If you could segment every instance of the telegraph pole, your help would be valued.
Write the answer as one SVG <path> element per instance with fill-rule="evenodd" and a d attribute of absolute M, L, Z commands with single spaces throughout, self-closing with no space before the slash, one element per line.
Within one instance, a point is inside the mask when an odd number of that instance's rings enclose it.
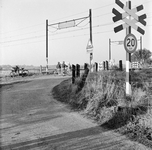
<path fill-rule="evenodd" d="M 89 16 L 90 30 L 90 41 L 93 46 L 92 35 L 92 12 L 90 8 L 89 11 Z M 92 64 L 93 58 L 93 52 L 91 52 L 90 55 L 90 72 L 92 67 L 93 70 Z"/>
<path fill-rule="evenodd" d="M 126 93 L 127 95 L 131 95 L 131 78 L 130 73 L 131 59 L 131 53 L 128 53 L 126 50 Z M 130 25 L 127 29 L 126 27 L 126 35 L 131 34 L 131 27 Z M 126 6 L 130 9 L 131 9 L 131 1 L 127 1 L 129 2 L 126 2 Z M 129 14 L 129 18 L 131 21 L 131 17 Z"/>
<path fill-rule="evenodd" d="M 48 20 L 46 20 L 46 73 L 48 73 Z"/>

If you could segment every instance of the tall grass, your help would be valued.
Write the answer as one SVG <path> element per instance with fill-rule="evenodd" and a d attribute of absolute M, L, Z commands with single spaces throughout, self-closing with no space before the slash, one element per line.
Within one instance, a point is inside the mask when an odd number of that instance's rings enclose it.
<path fill-rule="evenodd" d="M 70 103 L 72 107 L 77 109 L 84 110 L 85 113 L 95 119 L 104 127 L 111 129 L 115 129 L 123 134 L 126 134 L 132 138 L 137 139 L 143 144 L 147 139 L 146 145 L 150 145 L 152 148 L 152 113 L 151 108 L 152 102 L 151 104 L 152 96 L 152 71 L 146 70 L 148 71 L 131 72 L 132 82 L 132 95 L 125 95 L 125 71 L 107 71 L 100 73 L 90 73 L 86 80 L 83 84 L 83 88 L 79 88 L 80 83 L 82 82 L 81 78 L 76 78 L 75 84 L 71 84 L 71 80 L 66 81 L 66 85 L 62 83 L 58 86 L 62 89 L 60 89 L 59 93 L 65 93 L 61 95 L 61 100 Z"/>

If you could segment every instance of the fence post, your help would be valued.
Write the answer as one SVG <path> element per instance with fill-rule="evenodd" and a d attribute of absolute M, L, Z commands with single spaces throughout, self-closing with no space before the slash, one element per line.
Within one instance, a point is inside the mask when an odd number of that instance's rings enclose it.
<path fill-rule="evenodd" d="M 84 70 L 86 70 L 88 66 L 86 62 L 84 65 Z"/>
<path fill-rule="evenodd" d="M 89 65 L 85 63 L 84 66 L 84 72 L 82 76 L 81 77 L 81 83 L 80 81 L 78 87 L 77 92 L 81 91 L 85 84 L 85 82 L 89 72 L 88 66 Z"/>
<path fill-rule="evenodd" d="M 123 70 L 122 61 L 123 60 L 119 60 L 119 70 L 122 71 Z"/>
<path fill-rule="evenodd" d="M 76 83 L 75 82 L 75 65 L 72 64 L 72 84 Z"/>
<path fill-rule="evenodd" d="M 103 68 L 105 71 L 105 61 L 103 61 Z"/>
<path fill-rule="evenodd" d="M 95 71 L 98 72 L 98 64 L 99 63 L 95 62 Z"/>
<path fill-rule="evenodd" d="M 76 64 L 76 77 L 80 77 L 80 65 L 78 64 Z"/>
<path fill-rule="evenodd" d="M 106 70 L 109 70 L 109 66 L 107 65 L 109 65 L 107 60 L 106 62 Z"/>

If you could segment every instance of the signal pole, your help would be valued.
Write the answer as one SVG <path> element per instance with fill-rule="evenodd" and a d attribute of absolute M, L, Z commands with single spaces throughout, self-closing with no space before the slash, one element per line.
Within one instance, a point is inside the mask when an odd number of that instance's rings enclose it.
<path fill-rule="evenodd" d="M 90 30 L 90 41 L 93 46 L 92 37 L 92 12 L 90 8 L 89 11 L 89 16 Z M 92 63 L 93 59 L 93 52 L 91 52 L 90 55 L 90 70 L 92 73 L 93 69 Z"/>
<path fill-rule="evenodd" d="M 46 73 L 48 73 L 48 20 L 46 20 Z"/>

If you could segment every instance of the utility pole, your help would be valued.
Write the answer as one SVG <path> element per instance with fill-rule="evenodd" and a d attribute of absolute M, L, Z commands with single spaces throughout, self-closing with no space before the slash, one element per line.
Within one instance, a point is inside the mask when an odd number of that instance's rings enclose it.
<path fill-rule="evenodd" d="M 111 59 L 111 39 L 109 39 L 109 63 Z"/>
<path fill-rule="evenodd" d="M 131 95 L 131 81 L 130 70 L 131 66 L 130 68 L 131 64 L 131 53 L 128 53 L 126 50 L 126 93 L 127 95 Z M 131 34 L 131 27 L 130 25 L 127 29 L 126 27 L 126 35 Z M 131 8 L 131 1 L 127 1 L 129 2 L 126 2 L 126 8 L 127 6 L 130 10 Z M 129 14 L 129 20 L 131 20 L 131 16 Z"/>
<path fill-rule="evenodd" d="M 48 73 L 48 20 L 46 20 L 46 73 Z"/>
<path fill-rule="evenodd" d="M 90 30 L 90 41 L 93 46 L 92 35 L 92 12 L 90 8 L 89 11 L 89 16 Z M 93 59 L 93 52 L 91 52 L 90 55 L 90 69 L 91 73 L 93 69 L 92 63 Z"/>

